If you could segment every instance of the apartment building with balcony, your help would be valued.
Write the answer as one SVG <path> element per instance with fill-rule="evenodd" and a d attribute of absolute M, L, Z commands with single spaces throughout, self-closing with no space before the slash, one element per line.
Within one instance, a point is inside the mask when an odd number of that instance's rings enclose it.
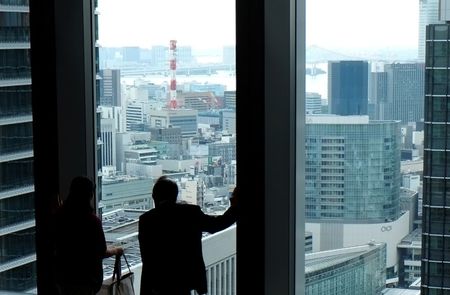
<path fill-rule="evenodd" d="M 36 288 L 35 222 L 34 215 L 33 147 L 32 102 L 31 87 L 30 44 L 29 6 L 28 0 L 1 0 L 0 5 L 0 254 L 0 290 L 15 291 L 28 291 Z"/>

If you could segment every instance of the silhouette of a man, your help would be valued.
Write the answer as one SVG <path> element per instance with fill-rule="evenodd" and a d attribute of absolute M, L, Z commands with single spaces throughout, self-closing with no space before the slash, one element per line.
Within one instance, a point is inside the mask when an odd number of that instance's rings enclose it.
<path fill-rule="evenodd" d="M 211 216 L 203 213 L 200 207 L 195 205 L 177 203 L 178 187 L 176 183 L 165 177 L 160 177 L 153 187 L 153 197 L 156 207 L 141 215 L 139 222 L 139 240 L 142 259 L 141 295 L 189 295 L 192 289 L 201 294 L 207 293 L 206 272 L 202 252 L 202 232 L 213 233 L 227 228 L 236 221 L 237 212 L 237 188 L 233 191 L 230 208 L 221 216 Z"/>

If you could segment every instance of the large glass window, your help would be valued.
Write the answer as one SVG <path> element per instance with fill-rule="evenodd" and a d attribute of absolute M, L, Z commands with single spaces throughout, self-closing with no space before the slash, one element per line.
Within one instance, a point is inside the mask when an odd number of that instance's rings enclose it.
<path fill-rule="evenodd" d="M 433 186 L 431 200 L 436 205 L 444 205 L 447 185 L 443 177 L 447 176 L 447 124 L 447 92 L 448 76 L 447 63 L 448 51 L 447 28 L 439 28 L 427 33 L 441 37 L 441 41 L 425 47 L 425 22 L 438 15 L 428 16 L 436 8 L 424 7 L 434 1 L 392 1 L 384 0 L 375 2 L 346 0 L 340 1 L 306 0 L 306 97 L 305 112 L 306 124 L 305 201 L 306 231 L 312 234 L 313 254 L 306 254 L 305 264 L 320 268 L 320 264 L 315 259 L 334 253 L 356 247 L 362 247 L 372 240 L 379 247 L 386 246 L 384 265 L 371 268 L 367 262 L 367 274 L 376 280 L 370 283 L 379 290 L 363 290 L 364 294 L 374 294 L 388 287 L 408 288 L 409 284 L 401 278 L 405 270 L 404 260 L 396 250 L 403 240 L 420 239 L 421 233 L 419 212 L 414 204 L 422 197 L 424 149 L 439 150 L 424 160 L 434 179 L 427 179 L 426 190 Z M 330 286 L 339 274 L 331 273 L 322 275 L 321 293 L 338 294 Z M 427 66 L 435 68 L 425 76 L 425 49 L 434 53 L 435 59 L 427 61 Z M 433 110 L 424 115 L 425 81 L 428 95 L 441 95 L 427 99 L 427 105 Z M 440 232 L 444 228 L 445 218 L 443 214 L 441 219 L 432 221 L 440 224 Z M 320 294 L 309 289 L 314 283 L 307 281 L 306 294 Z M 398 18 L 397 9 L 406 9 L 405 17 Z M 317 99 L 320 110 L 312 108 L 312 99 Z M 356 279 L 347 283 L 357 287 Z M 424 132 L 431 135 L 424 141 Z M 424 126 L 424 121 L 436 122 Z M 312 272 L 306 267 L 306 277 Z M 378 15 L 383 15 L 383 22 L 379 21 Z M 416 268 L 415 277 L 421 276 Z M 340 143 L 329 139 L 341 139 Z M 361 284 L 367 286 L 370 282 L 366 281 Z"/>
<path fill-rule="evenodd" d="M 219 214 L 229 207 L 229 196 L 236 183 L 236 85 L 235 62 L 235 1 L 189 1 L 163 2 L 134 0 L 130 2 L 98 0 L 97 15 L 97 73 L 96 90 L 98 133 L 98 171 L 100 187 L 98 207 L 103 219 L 107 240 L 114 244 L 122 244 L 125 248 L 125 254 L 132 258 L 131 265 L 141 265 L 137 236 L 128 234 L 137 232 L 137 223 L 139 215 L 154 207 L 151 192 L 157 177 L 165 175 L 177 182 L 180 192 L 178 201 L 199 205 L 207 214 Z M 207 268 L 211 281 L 207 284 L 218 291 L 223 282 L 234 280 L 235 265 L 225 268 L 217 264 L 221 255 L 213 256 Z M 129 228 L 122 238 L 113 229 L 123 223 L 127 223 Z M 235 237 L 224 244 L 234 258 L 235 252 Z M 106 274 L 111 272 L 111 264 L 107 261 L 105 265 Z M 235 286 L 228 291 L 235 293 Z"/>

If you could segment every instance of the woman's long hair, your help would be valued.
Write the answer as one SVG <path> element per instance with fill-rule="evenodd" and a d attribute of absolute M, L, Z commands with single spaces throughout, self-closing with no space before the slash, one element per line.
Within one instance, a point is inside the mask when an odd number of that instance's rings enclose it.
<path fill-rule="evenodd" d="M 69 193 L 67 198 L 63 205 L 65 209 L 71 212 L 84 213 L 93 213 L 93 208 L 91 202 L 94 195 L 95 190 L 95 186 L 93 182 L 88 178 L 84 176 L 76 176 L 72 181 L 70 187 Z"/>

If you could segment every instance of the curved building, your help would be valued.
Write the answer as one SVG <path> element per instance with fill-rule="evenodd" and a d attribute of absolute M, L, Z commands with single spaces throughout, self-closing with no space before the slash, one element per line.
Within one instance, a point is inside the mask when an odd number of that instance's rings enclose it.
<path fill-rule="evenodd" d="M 347 116 L 319 115 L 306 117 L 306 206 L 305 210 L 307 222 L 313 222 L 330 221 L 342 223 L 377 223 L 395 220 L 400 216 L 399 196 L 400 182 L 400 127 L 398 121 L 369 121 L 368 116 Z"/>

